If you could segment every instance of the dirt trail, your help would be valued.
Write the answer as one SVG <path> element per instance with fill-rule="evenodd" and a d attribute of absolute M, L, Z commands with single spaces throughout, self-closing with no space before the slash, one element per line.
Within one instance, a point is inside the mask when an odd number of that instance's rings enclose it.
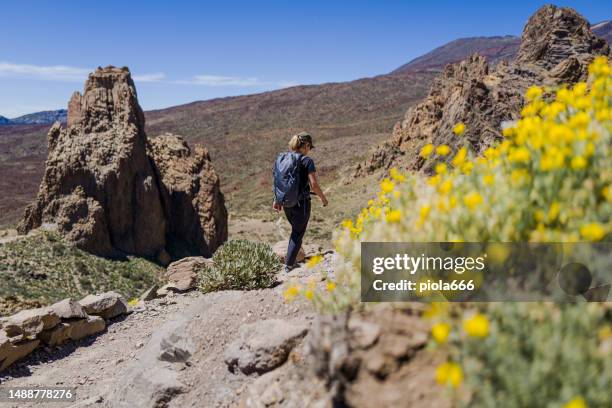
<path fill-rule="evenodd" d="M 148 406 L 146 400 L 135 394 L 144 391 L 136 379 L 133 384 L 125 385 L 141 374 L 145 377 L 156 371 L 169 367 L 176 372 L 179 381 L 186 386 L 185 392 L 175 396 L 170 403 L 171 407 L 197 406 L 214 407 L 234 406 L 239 402 L 241 392 L 257 377 L 229 372 L 223 357 L 226 346 L 234 340 L 241 324 L 272 318 L 310 322 L 314 317 L 313 307 L 304 301 L 285 302 L 282 295 L 286 281 L 293 278 L 304 281 L 310 278 L 314 273 L 304 267 L 290 273 L 293 277 L 279 276 L 279 284 L 272 288 L 252 291 L 225 291 L 203 295 L 196 291 L 154 300 L 135 308 L 134 312 L 121 320 L 112 322 L 106 331 L 95 337 L 53 348 L 42 348 L 8 370 L 0 378 L 3 387 L 17 387 L 38 386 L 56 387 L 63 386 L 76 388 L 77 401 L 72 403 L 54 403 L 53 407 L 103 407 L 130 406 Z M 150 369 L 148 361 L 156 360 L 155 347 L 159 347 L 159 336 L 175 332 L 191 341 L 194 351 L 186 363 L 161 364 Z M 41 407 L 40 403 L 0 404 L 3 407 Z"/>

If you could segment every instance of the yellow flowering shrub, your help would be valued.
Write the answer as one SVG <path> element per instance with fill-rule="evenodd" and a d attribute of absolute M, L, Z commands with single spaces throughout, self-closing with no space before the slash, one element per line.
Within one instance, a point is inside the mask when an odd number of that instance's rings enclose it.
<path fill-rule="evenodd" d="M 390 178 L 382 180 L 380 194 L 352 220 L 345 220 L 333 239 L 337 249 L 345 260 L 337 269 L 338 290 L 333 302 L 345 301 L 344 308 L 359 301 L 360 242 L 409 241 L 421 242 L 472 241 L 517 242 L 534 241 L 566 242 L 607 240 L 612 234 L 612 188 L 612 79 L 607 59 L 599 56 L 591 65 L 589 82 L 556 89 L 529 88 L 525 108 L 520 119 L 503 130 L 504 139 L 484 151 L 482 156 L 476 158 L 467 144 L 445 158 L 433 153 L 446 153 L 446 146 L 425 145 L 419 155 L 434 163 L 435 175 L 428 177 L 418 174 L 403 174 L 397 169 L 391 169 Z M 465 125 L 456 129 L 465 133 Z M 544 95 L 554 95 L 548 100 L 544 100 Z"/>
<path fill-rule="evenodd" d="M 425 145 L 419 153 L 435 171 L 435 175 L 403 174 L 395 168 L 381 184 L 381 192 L 353 219 L 344 221 L 334 237 L 334 244 L 342 259 L 336 267 L 336 285 L 332 294 L 321 293 L 317 306 L 330 311 L 358 305 L 360 293 L 360 242 L 442 242 L 446 241 L 499 242 L 568 242 L 609 240 L 612 236 L 612 154 L 612 79 L 610 65 L 605 57 L 597 57 L 589 67 L 589 81 L 555 89 L 528 88 L 520 119 L 503 129 L 503 139 L 476 158 L 467 143 L 454 153 L 446 146 Z M 596 334 L 603 321 L 611 319 L 610 310 L 601 305 L 492 304 L 480 306 L 480 311 L 433 323 L 431 335 L 437 346 L 450 348 L 449 360 L 438 368 L 435 375 L 438 383 L 457 389 L 464 380 L 469 385 L 473 406 L 493 406 L 502 399 L 509 406 L 604 406 L 612 381 L 610 352 L 600 352 Z M 452 131 L 459 136 L 467 130 L 461 122 Z M 446 315 L 442 306 L 432 303 L 431 308 Z M 498 257 L 508 256 L 500 249 Z M 438 312 L 425 312 L 425 318 Z"/>

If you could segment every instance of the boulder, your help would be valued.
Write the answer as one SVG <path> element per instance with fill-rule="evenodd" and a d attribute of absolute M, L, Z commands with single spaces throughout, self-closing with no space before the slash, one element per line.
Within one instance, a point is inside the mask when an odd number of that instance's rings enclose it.
<path fill-rule="evenodd" d="M 0 372 L 1 372 L 15 362 L 27 356 L 39 345 L 40 341 L 38 340 L 27 340 L 16 343 L 12 343 L 4 331 L 0 331 Z"/>
<path fill-rule="evenodd" d="M 50 306 L 51 310 L 56 314 L 62 319 L 79 319 L 86 318 L 87 315 L 80 304 L 76 300 L 69 298 L 67 298 Z"/>
<path fill-rule="evenodd" d="M 193 152 L 180 137 L 181 147 L 176 152 L 173 145 L 165 147 L 166 138 L 150 145 L 145 130 L 145 118 L 137 99 L 136 89 L 128 68 L 109 67 L 96 69 L 86 81 L 83 94 L 75 91 L 69 103 L 66 129 L 56 122 L 48 133 L 48 154 L 43 177 L 36 200 L 26 210 L 17 230 L 23 234 L 44 224 L 53 224 L 66 239 L 82 249 L 98 255 L 107 256 L 130 254 L 155 258 L 163 264 L 168 264 L 172 253 L 167 243 L 193 254 L 210 256 L 217 246 L 227 238 L 227 214 L 218 179 L 205 149 L 197 147 Z"/>
<path fill-rule="evenodd" d="M 3 329 L 9 337 L 23 336 L 23 338 L 33 338 L 44 330 L 47 330 L 52 328 L 59 324 L 60 320 L 59 316 L 49 307 L 48 307 L 34 309 L 24 310 L 14 315 L 9 317 L 3 325 Z"/>
<path fill-rule="evenodd" d="M 305 323 L 288 321 L 277 319 L 271 319 L 244 325 L 240 327 L 237 339 L 228 346 L 225 353 L 225 361 L 231 371 L 239 370 L 248 375 L 254 373 L 262 374 L 272 370 L 283 364 L 287 359 L 291 350 L 298 344 L 308 331 L 308 327 Z"/>
<path fill-rule="evenodd" d="M 197 285 L 197 280 L 198 272 L 206 263 L 212 263 L 212 260 L 202 257 L 187 257 L 173 263 L 168 266 L 165 277 L 167 281 L 166 288 L 177 291 L 185 291 L 195 289 Z"/>
<path fill-rule="evenodd" d="M 288 240 L 284 240 L 276 243 L 272 247 L 273 252 L 279 257 L 282 262 L 285 262 L 285 258 L 287 250 L 288 244 Z M 303 247 L 301 247 L 296 258 L 296 262 L 303 262 L 306 256 Z"/>
<path fill-rule="evenodd" d="M 69 338 L 74 341 L 93 335 L 100 332 L 104 331 L 106 327 L 106 322 L 102 317 L 98 316 L 89 316 L 85 319 L 81 319 L 74 321 L 70 321 L 70 327 Z"/>
<path fill-rule="evenodd" d="M 111 291 L 105 293 L 94 295 L 89 295 L 79 301 L 80 304 L 87 314 L 100 316 L 104 319 L 110 319 L 128 312 L 128 305 L 124 298 L 116 292 Z"/>

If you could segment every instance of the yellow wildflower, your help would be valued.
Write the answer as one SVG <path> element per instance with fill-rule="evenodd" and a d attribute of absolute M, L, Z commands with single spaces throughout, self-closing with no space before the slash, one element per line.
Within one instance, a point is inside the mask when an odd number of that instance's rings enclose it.
<path fill-rule="evenodd" d="M 436 148 L 436 154 L 441 156 L 445 156 L 449 154 L 450 152 L 450 147 L 444 143 Z"/>
<path fill-rule="evenodd" d="M 389 223 L 396 223 L 400 221 L 401 219 L 401 214 L 400 210 L 391 210 L 393 211 L 389 211 L 386 215 L 386 221 Z"/>
<path fill-rule="evenodd" d="M 587 90 L 587 84 L 584 82 L 579 82 L 575 84 L 572 90 L 572 92 L 576 97 L 585 95 Z"/>
<path fill-rule="evenodd" d="M 426 159 L 433 153 L 434 149 L 434 145 L 430 143 L 428 144 L 427 144 L 422 148 L 419 155 Z"/>
<path fill-rule="evenodd" d="M 467 149 L 464 147 L 460 148 L 457 153 L 451 162 L 454 167 L 460 167 L 465 163 L 467 156 Z"/>
<path fill-rule="evenodd" d="M 314 291 L 310 289 L 306 289 L 308 290 L 305 290 L 304 295 L 306 299 L 311 300 L 314 298 Z"/>
<path fill-rule="evenodd" d="M 448 193 L 452 190 L 452 181 L 450 180 L 446 180 L 438 186 L 438 191 L 442 194 L 444 195 Z"/>
<path fill-rule="evenodd" d="M 390 179 L 386 178 L 380 183 L 380 185 L 381 191 L 384 193 L 389 193 L 393 191 L 395 187 L 395 185 Z"/>
<path fill-rule="evenodd" d="M 528 149 L 524 147 L 521 147 L 514 149 L 510 152 L 508 156 L 508 160 L 511 162 L 518 162 L 527 163 L 530 159 L 530 153 Z"/>
<path fill-rule="evenodd" d="M 300 289 L 299 287 L 294 285 L 290 285 L 284 292 L 283 295 L 286 301 L 289 302 L 293 300 L 300 293 Z"/>
<path fill-rule="evenodd" d="M 390 169 L 390 175 L 392 179 L 398 182 L 402 182 L 405 181 L 405 177 L 406 178 L 396 167 Z"/>
<path fill-rule="evenodd" d="M 531 101 L 539 98 L 542 96 L 543 92 L 542 88 L 539 87 L 534 85 L 528 88 L 525 94 L 525 98 L 529 101 Z"/>
<path fill-rule="evenodd" d="M 553 202 L 551 205 L 549 210 L 547 220 L 548 218 L 548 222 L 552 222 L 556 220 L 559 215 L 560 211 L 560 204 L 557 202 Z"/>
<path fill-rule="evenodd" d="M 581 170 L 587 167 L 587 163 L 586 159 L 582 156 L 576 156 L 572 158 L 571 163 L 571 168 L 575 170 Z"/>
<path fill-rule="evenodd" d="M 353 227 L 353 221 L 350 219 L 346 219 L 342 221 L 341 226 L 347 229 L 349 229 Z"/>
<path fill-rule="evenodd" d="M 470 175 L 472 170 L 474 166 L 474 163 L 470 162 L 466 162 L 461 168 L 461 169 L 465 174 Z"/>
<path fill-rule="evenodd" d="M 326 288 L 328 292 L 332 292 L 335 291 L 336 287 L 336 286 L 335 282 L 331 281 L 328 281 L 326 287 Z"/>
<path fill-rule="evenodd" d="M 465 204 L 469 209 L 473 209 L 480 205 L 483 201 L 483 199 L 481 195 L 477 192 L 471 192 L 465 196 L 463 200 Z"/>
<path fill-rule="evenodd" d="M 489 332 L 489 322 L 486 316 L 482 314 L 478 313 L 463 321 L 463 327 L 465 331 L 469 336 L 474 337 L 482 338 L 488 336 Z"/>
<path fill-rule="evenodd" d="M 580 233 L 582 237 L 589 241 L 598 241 L 602 240 L 605 236 L 606 232 L 604 228 L 601 224 L 595 223 L 588 223 L 590 224 L 583 225 L 580 229 Z"/>
<path fill-rule="evenodd" d="M 451 331 L 451 327 L 448 323 L 440 322 L 433 325 L 431 330 L 432 336 L 437 343 L 442 344 L 446 342 Z"/>
<path fill-rule="evenodd" d="M 612 187 L 611 189 L 609 185 L 602 190 L 602 194 L 605 199 L 609 202 L 612 202 Z"/>
<path fill-rule="evenodd" d="M 464 123 L 462 122 L 458 122 L 453 128 L 453 133 L 458 136 L 460 136 L 464 134 L 466 129 L 466 127 Z"/>
<path fill-rule="evenodd" d="M 564 408 L 588 408 L 586 401 L 581 397 L 580 398 L 579 396 L 574 398 L 568 402 L 562 407 Z"/>
<path fill-rule="evenodd" d="M 445 163 L 438 163 L 437 165 L 436 163 L 435 170 L 436 174 L 442 174 L 446 173 L 447 169 L 447 167 Z"/>
<path fill-rule="evenodd" d="M 491 186 L 493 185 L 495 180 L 494 175 L 490 174 L 488 174 L 483 176 L 483 184 L 488 185 L 486 186 Z"/>
<path fill-rule="evenodd" d="M 429 205 L 425 205 L 420 208 L 420 216 L 423 220 L 427 218 L 430 212 L 431 208 Z"/>
<path fill-rule="evenodd" d="M 313 256 L 307 261 L 306 266 L 309 268 L 313 268 L 317 265 L 323 260 L 323 256 L 321 255 L 317 255 Z"/>
<path fill-rule="evenodd" d="M 457 363 L 451 362 L 445 362 L 439 366 L 436 370 L 435 376 L 436 382 L 442 385 L 449 385 L 455 388 L 459 387 L 463 381 L 463 372 L 461 368 Z"/>

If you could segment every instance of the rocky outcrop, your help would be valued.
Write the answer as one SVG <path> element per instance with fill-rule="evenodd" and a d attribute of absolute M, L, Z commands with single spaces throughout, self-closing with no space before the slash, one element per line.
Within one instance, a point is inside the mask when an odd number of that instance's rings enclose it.
<path fill-rule="evenodd" d="M 518 119 L 524 103 L 523 94 L 530 85 L 554 86 L 586 79 L 588 65 L 596 55 L 609 55 L 610 50 L 605 41 L 593 35 L 586 20 L 572 9 L 547 5 L 538 10 L 529 20 L 523 31 L 520 48 L 515 60 L 511 63 L 501 62 L 493 70 L 483 56 L 474 55 L 459 63 L 446 66 L 443 73 L 436 79 L 424 101 L 408 110 L 403 120 L 395 125 L 392 138 L 378 147 L 366 161 L 358 165 L 355 175 L 359 176 L 395 166 L 410 170 L 421 170 L 425 162 L 418 155 L 420 148 L 427 143 L 447 144 L 456 150 L 466 139 L 477 154 L 501 138 L 502 123 Z M 467 130 L 462 138 L 453 135 L 452 128 L 458 122 L 464 122 Z M 424 168 L 427 173 L 432 169 Z"/>
<path fill-rule="evenodd" d="M 434 368 L 446 359 L 445 353 L 436 353 L 426 348 L 429 336 L 429 324 L 420 316 L 424 305 L 412 304 L 399 309 L 381 305 L 362 311 L 353 310 L 341 314 L 319 316 L 313 323 L 310 332 L 296 349 L 288 362 L 273 371 L 263 374 L 246 388 L 239 406 L 252 408 L 305 406 L 320 407 L 342 406 L 359 407 L 389 407 L 406 406 L 449 407 L 452 403 L 439 389 L 435 382 Z"/>
<path fill-rule="evenodd" d="M 168 229 L 169 241 L 178 242 L 187 247 L 185 253 L 197 253 L 209 257 L 227 238 L 227 212 L 224 201 L 224 197 L 220 190 L 219 178 L 212 166 L 208 150 L 201 146 L 196 146 L 192 150 L 180 136 L 167 133 L 150 140 L 149 153 L 159 173 L 164 206 L 168 215 Z M 181 248 L 174 248 L 175 253 Z"/>
<path fill-rule="evenodd" d="M 197 254 L 208 255 L 227 237 L 227 216 L 218 180 L 206 151 L 198 147 L 194 155 L 183 142 L 186 154 L 164 155 L 156 152 L 167 151 L 159 146 L 150 149 L 145 129 L 144 114 L 138 103 L 135 87 L 127 68 L 106 67 L 97 69 L 87 80 L 83 94 L 74 93 L 69 103 L 66 129 L 57 122 L 50 130 L 48 136 L 49 151 L 45 171 L 36 202 L 28 207 L 18 229 L 23 234 L 44 224 L 53 224 L 67 239 L 83 249 L 98 255 L 109 256 L 132 254 L 156 258 L 163 263 L 169 262 L 169 242 L 186 245 Z M 173 168 L 175 177 L 165 177 L 168 168 Z M 192 211 L 185 205 L 185 201 L 192 201 Z M 156 162 L 156 157 L 164 162 Z"/>

